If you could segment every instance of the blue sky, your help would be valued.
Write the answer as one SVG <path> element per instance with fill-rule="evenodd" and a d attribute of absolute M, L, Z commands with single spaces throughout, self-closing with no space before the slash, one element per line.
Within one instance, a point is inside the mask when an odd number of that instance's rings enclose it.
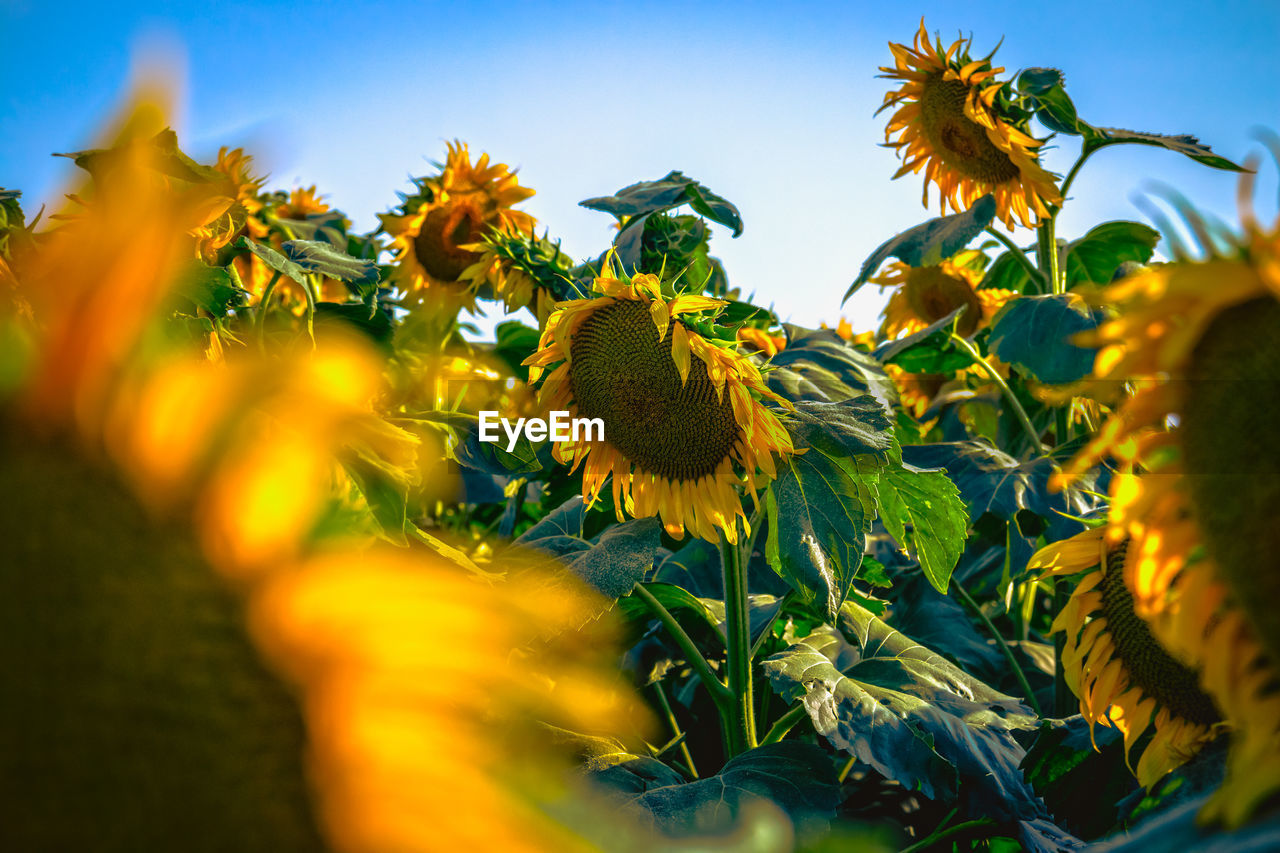
<path fill-rule="evenodd" d="M 870 328 L 883 300 L 871 287 L 841 309 L 840 298 L 865 256 L 887 237 L 926 218 L 918 175 L 890 181 L 897 162 L 882 143 L 885 116 L 873 116 L 886 88 L 876 69 L 890 60 L 887 41 L 909 41 L 921 17 L 949 41 L 962 28 L 979 56 L 1004 39 L 996 60 L 1010 71 L 1032 66 L 1061 67 L 1081 116 L 1094 124 L 1197 136 L 1235 160 L 1258 148 L 1251 129 L 1280 126 L 1275 34 L 1280 32 L 1280 2 L 1230 2 L 914 3 L 588 3 L 131 3 L 127 10 L 94 4 L 0 1 L 4 85 L 0 100 L 0 186 L 24 189 L 28 210 L 57 197 L 71 164 L 48 153 L 87 147 L 127 86 L 133 60 L 147 44 L 164 43 L 184 58 L 173 74 L 185 95 L 174 122 L 189 153 L 210 158 L 223 144 L 249 146 L 277 187 L 316 184 L 363 229 L 444 152 L 445 140 L 459 138 L 520 169 L 521 181 L 538 191 L 525 205 L 576 258 L 597 254 L 610 240 L 609 217 L 577 207 L 577 202 L 678 168 L 740 206 L 746 228 L 738 240 L 718 229 L 712 244 L 734 283 L 797 323 L 834 322 L 842 314 Z M 1105 218 L 1145 219 L 1131 198 L 1156 180 L 1176 186 L 1199 206 L 1234 222 L 1235 178 L 1158 150 L 1128 146 L 1098 153 L 1076 183 L 1058 232 L 1071 239 Z M 1069 139 L 1045 155 L 1049 167 L 1065 173 L 1078 147 Z M 1260 186 L 1270 200 L 1276 172 L 1268 166 Z"/>

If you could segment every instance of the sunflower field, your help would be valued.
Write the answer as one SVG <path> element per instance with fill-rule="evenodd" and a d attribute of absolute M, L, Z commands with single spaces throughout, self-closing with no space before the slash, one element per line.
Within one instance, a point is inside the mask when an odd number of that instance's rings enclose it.
<path fill-rule="evenodd" d="M 15 188 L 0 193 L 0 849 L 17 851 L 969 851 L 1257 851 L 1280 849 L 1280 460 L 1271 417 L 1280 398 L 1280 225 L 1256 214 L 1254 177 L 1280 155 L 1231 162 L 1194 137 L 1090 125 L 1053 67 L 1009 72 L 969 37 L 947 42 L 921 24 L 912 41 L 887 45 L 881 120 L 901 176 L 923 181 L 924 220 L 851 263 L 848 292 L 876 286 L 888 297 L 878 328 L 856 329 L 836 311 L 822 328 L 801 328 L 738 289 L 712 244 L 745 231 L 740 209 L 695 178 L 674 170 L 580 202 L 615 228 L 592 257 L 574 257 L 521 205 L 534 194 L 507 165 L 456 140 L 364 234 L 315 187 L 273 190 L 239 147 L 202 163 L 185 154 L 157 89 L 139 88 L 93 149 L 64 154 L 73 187 L 56 211 L 32 211 Z M 1101 148 L 1139 145 L 1239 176 L 1239 221 L 1225 225 L 1173 197 L 1183 223 L 1108 221 L 1065 235 L 1056 226 L 1076 178 Z M 1063 175 L 1041 162 L 1048 142 L 1075 158 Z M 473 321 L 501 315 L 490 335 Z"/>

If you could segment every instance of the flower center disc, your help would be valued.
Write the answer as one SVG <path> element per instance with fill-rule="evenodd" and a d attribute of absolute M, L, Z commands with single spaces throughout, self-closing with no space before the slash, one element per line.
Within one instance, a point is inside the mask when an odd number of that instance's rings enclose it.
<path fill-rule="evenodd" d="M 1196 516 L 1210 553 L 1273 659 L 1280 660 L 1280 530 L 1275 516 L 1280 504 L 1280 304 L 1272 298 L 1262 298 L 1222 311 L 1205 332 L 1193 353 L 1182 425 L 1188 480 Z"/>
<path fill-rule="evenodd" d="M 945 317 L 962 305 L 967 305 L 968 309 L 959 319 L 957 332 L 966 337 L 975 331 L 982 315 L 981 302 L 969 284 L 935 266 L 913 269 L 906 284 L 906 297 L 913 313 L 927 324 L 931 324 Z"/>
<path fill-rule="evenodd" d="M 1007 154 L 992 143 L 988 137 L 986 129 L 966 116 L 964 108 L 971 87 L 959 80 L 945 80 L 939 74 L 931 75 L 924 81 L 920 103 L 923 132 L 934 150 L 946 165 L 962 173 L 967 177 L 993 184 L 1000 184 L 1019 179 L 1021 172 Z"/>
<path fill-rule="evenodd" d="M 672 357 L 672 333 L 660 342 L 646 304 L 637 301 L 621 300 L 595 310 L 574 335 L 571 347 L 570 381 L 580 417 L 603 419 L 605 439 L 641 470 L 673 480 L 695 480 L 715 473 L 741 436 L 726 389 L 723 400 L 719 400 L 703 360 L 693 355 L 687 383 L 683 387 Z"/>
<path fill-rule="evenodd" d="M 1112 639 L 1116 655 L 1124 664 L 1131 678 L 1144 692 L 1182 718 L 1197 724 L 1211 725 L 1220 719 L 1211 699 L 1200 689 L 1196 673 L 1171 656 L 1152 634 L 1147 623 L 1135 613 L 1133 597 L 1124 582 L 1124 566 L 1127 548 L 1126 542 L 1109 553 L 1107 567 L 1099 587 L 1102 597 L 1101 609 L 1106 621 L 1106 631 Z"/>
<path fill-rule="evenodd" d="M 483 232 L 483 221 L 479 211 L 466 204 L 451 204 L 433 210 L 428 213 L 414 241 L 415 256 L 424 269 L 434 278 L 448 282 L 458 280 L 467 267 L 479 260 L 479 254 L 459 248 L 462 245 L 472 243 L 481 239 Z"/>

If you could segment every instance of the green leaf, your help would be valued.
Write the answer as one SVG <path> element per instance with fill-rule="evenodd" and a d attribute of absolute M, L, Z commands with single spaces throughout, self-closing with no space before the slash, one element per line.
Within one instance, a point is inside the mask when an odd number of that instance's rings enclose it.
<path fill-rule="evenodd" d="M 1020 293 L 1026 292 L 1028 285 L 1032 280 L 1024 265 L 1017 260 L 1011 251 L 1006 251 L 997 257 L 985 273 L 980 289 L 994 288 L 1010 290 Z"/>
<path fill-rule="evenodd" d="M 175 291 L 214 317 L 224 317 L 231 309 L 247 305 L 251 295 L 248 292 L 236 286 L 225 268 L 219 267 L 212 267 L 197 261 L 187 266 L 178 280 Z"/>
<path fill-rule="evenodd" d="M 653 828 L 670 837 L 731 832 L 741 812 L 752 803 L 763 800 L 782 810 L 798 827 L 826 822 L 833 817 L 842 798 L 838 780 L 827 753 L 815 745 L 786 741 L 754 748 L 730 760 L 715 776 L 688 782 L 656 759 L 640 758 L 590 774 L 591 779 L 611 792 L 620 803 L 649 822 Z"/>
<path fill-rule="evenodd" d="M 1017 822 L 1021 841 L 1030 850 L 1049 851 L 1076 841 L 1053 824 L 1046 809 L 1022 776 L 1019 765 L 1025 753 L 1012 733 L 1035 728 L 1035 717 L 1024 704 L 978 681 L 936 653 L 915 643 L 860 606 L 847 602 L 841 610 L 838 629 L 821 625 L 799 643 L 761 662 L 775 690 L 787 700 L 800 698 L 818 733 L 885 776 L 930 798 L 955 799 L 962 815 Z"/>
<path fill-rule="evenodd" d="M 402 546 L 408 544 L 405 532 L 407 513 L 408 486 L 387 474 L 384 468 L 364 455 L 352 453 L 344 457 L 342 465 L 355 482 L 365 499 L 374 518 L 388 539 L 395 544 Z"/>
<path fill-rule="evenodd" d="M 819 604 L 833 617 L 844 600 L 861 564 L 866 535 L 876 514 L 875 478 L 888 461 L 892 442 L 891 423 L 883 407 L 871 397 L 865 396 L 841 403 L 799 403 L 788 426 L 798 449 L 805 451 L 792 457 L 765 494 L 768 529 L 765 552 L 768 562 L 806 604 Z"/>
<path fill-rule="evenodd" d="M 282 243 L 287 257 L 305 271 L 357 285 L 372 285 L 378 282 L 380 276 L 376 261 L 356 259 L 326 242 L 305 240 L 292 240 Z"/>
<path fill-rule="evenodd" d="M 954 346 L 950 337 L 955 321 L 969 306 L 961 306 L 924 329 L 883 345 L 876 351 L 876 358 L 885 363 L 892 363 L 911 373 L 946 374 L 968 367 L 973 363 L 971 357 Z"/>
<path fill-rule="evenodd" d="M 991 223 L 997 210 L 994 196 L 988 194 L 980 198 L 967 211 L 930 220 L 897 235 L 878 247 L 864 262 L 858 276 L 845 293 L 841 304 L 848 300 L 876 271 L 886 259 L 892 256 L 914 267 L 935 265 L 959 252 Z"/>
<path fill-rule="evenodd" d="M 743 226 L 739 211 L 734 205 L 678 171 L 672 171 L 662 179 L 633 184 L 620 190 L 612 196 L 593 198 L 580 202 L 581 206 L 611 214 L 621 220 L 664 211 L 687 204 L 704 217 L 732 229 L 734 238 L 742 234 Z M 643 227 L 643 223 L 636 224 L 634 218 L 619 232 L 618 239 L 633 227 Z"/>
<path fill-rule="evenodd" d="M 646 583 L 644 588 L 672 614 L 684 611 L 692 614 L 719 637 L 722 653 L 724 641 L 724 633 L 719 626 L 723 619 L 723 603 L 721 603 L 719 616 L 707 602 L 679 586 L 667 583 Z M 619 600 L 620 611 L 625 618 L 642 620 L 647 622 L 655 618 L 652 612 L 644 601 L 634 595 L 626 595 Z"/>
<path fill-rule="evenodd" d="M 1126 262 L 1148 263 L 1160 238 L 1159 232 L 1144 224 L 1126 221 L 1110 221 L 1098 225 L 1081 238 L 1068 244 L 1066 270 L 1068 283 L 1072 285 L 1083 282 L 1104 285 L 1112 282 L 1118 269 Z"/>
<path fill-rule="evenodd" d="M 513 450 L 507 451 L 508 440 L 504 431 L 499 430 L 500 438 L 494 442 L 480 442 L 478 423 L 467 422 L 465 426 L 466 436 L 456 452 L 457 461 L 461 464 L 484 473 L 504 475 L 520 475 L 540 472 L 544 466 L 538 455 L 538 450 L 521 429 Z"/>
<path fill-rule="evenodd" d="M 505 321 L 498 324 L 495 329 L 494 353 L 520 381 L 528 381 L 528 368 L 521 363 L 537 349 L 540 337 L 539 331 L 516 321 Z"/>
<path fill-rule="evenodd" d="M 1072 337 L 1081 332 L 1096 329 L 1102 319 L 1100 313 L 1091 311 L 1078 296 L 1071 294 L 1046 294 L 1025 296 L 1009 301 L 994 318 L 988 348 L 1005 362 L 1021 366 L 1042 382 L 1050 384 L 1067 384 L 1083 378 L 1092 372 L 1097 349 L 1081 347 L 1071 343 Z"/>
<path fill-rule="evenodd" d="M 132 139 L 119 146 L 108 149 L 96 149 L 53 155 L 72 159 L 76 165 L 86 170 L 97 181 L 101 181 L 130 156 L 130 152 L 140 150 L 148 157 L 147 166 L 161 173 L 191 183 L 211 183 L 224 181 L 225 177 L 215 169 L 200 164 L 179 150 L 176 133 L 172 129 L 166 128 L 149 139 Z"/>
<path fill-rule="evenodd" d="M 882 474 L 878 483 L 880 518 L 890 535 L 918 561 L 927 579 L 941 593 L 946 593 L 952 571 L 964 550 L 967 534 L 968 518 L 956 487 L 941 470 L 928 471 L 908 466 L 890 466 Z"/>
<path fill-rule="evenodd" d="M 788 341 L 787 347 L 770 359 L 770 368 L 765 374 L 766 384 L 776 393 L 793 402 L 809 401 L 838 402 L 869 393 L 889 407 L 897 403 L 897 391 L 881 364 L 873 357 L 856 349 L 831 330 L 813 330 L 784 323 Z"/>
<path fill-rule="evenodd" d="M 1249 170 L 1212 152 L 1210 148 L 1191 135 L 1168 135 L 1115 128 L 1096 127 L 1086 132 L 1082 154 L 1089 154 L 1104 147 L 1116 144 L 1136 144 L 1160 147 L 1179 153 L 1207 166 L 1227 171 L 1244 172 Z"/>
<path fill-rule="evenodd" d="M 661 525 L 656 517 L 635 519 L 610 526 L 593 543 L 581 537 L 582 504 L 580 499 L 565 504 L 554 514 L 528 530 L 513 543 L 513 547 L 539 551 L 563 563 L 574 574 L 608 598 L 616 599 L 628 594 L 653 565 L 660 542 Z M 578 525 L 577 532 L 572 532 L 575 520 Z"/>
<path fill-rule="evenodd" d="M 240 238 L 239 247 L 247 249 L 261 260 L 271 269 L 299 283 L 305 283 L 306 271 L 298 264 L 278 251 L 274 247 L 245 238 Z"/>

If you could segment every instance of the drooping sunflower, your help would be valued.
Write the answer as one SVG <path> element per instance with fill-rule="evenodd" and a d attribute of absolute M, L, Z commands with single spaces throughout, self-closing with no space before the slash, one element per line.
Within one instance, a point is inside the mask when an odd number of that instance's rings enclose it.
<path fill-rule="evenodd" d="M 698 294 L 665 295 L 656 275 L 639 274 L 632 278 L 604 275 L 594 280 L 595 297 L 562 302 L 547 322 L 538 351 L 527 360 L 532 382 L 548 367 L 560 363 L 544 380 L 539 398 L 544 409 L 569 411 L 573 417 L 599 418 L 605 427 L 603 441 L 582 432 L 580 439 L 557 443 L 554 452 L 559 461 L 583 467 L 583 498 L 594 502 L 611 474 L 614 505 L 620 521 L 624 511 L 636 517 L 660 516 L 669 534 L 681 538 L 687 528 L 703 539 L 736 541 L 737 517 L 745 519 L 737 486 L 745 486 L 754 501 L 757 489 L 776 476 L 775 455 L 784 459 L 794 452 L 791 439 L 776 413 L 761 402 L 786 403 L 764 385 L 759 369 L 729 341 L 716 342 L 685 322 L 701 311 L 715 311 L 726 303 Z"/>
<path fill-rule="evenodd" d="M 1226 255 L 1208 249 L 1207 259 L 1148 269 L 1103 290 L 1096 298 L 1116 308 L 1119 317 L 1102 325 L 1091 338 L 1100 347 L 1093 374 L 1101 393 L 1134 384 L 1139 389 L 1121 404 L 1063 475 L 1069 480 L 1109 455 L 1121 464 L 1113 480 L 1108 537 L 1111 542 L 1129 541 L 1124 576 L 1138 613 L 1149 621 L 1157 638 L 1200 670 L 1201 682 L 1233 729 L 1227 779 L 1202 816 L 1237 825 L 1280 790 L 1280 583 L 1280 538 L 1273 511 L 1280 502 L 1280 441 L 1273 410 L 1280 388 L 1280 222 L 1262 228 L 1245 204 L 1243 235 Z M 1242 199 L 1250 198 L 1251 181 L 1242 179 Z"/>
<path fill-rule="evenodd" d="M 504 163 L 490 164 L 488 154 L 483 154 L 473 165 L 466 144 L 449 142 L 446 163 L 439 175 L 415 180 L 419 192 L 406 198 L 399 212 L 379 215 L 385 230 L 393 239 L 396 267 L 389 281 L 405 292 L 410 305 L 450 296 L 460 304 L 471 305 L 475 301 L 464 273 L 482 258 L 474 247 L 489 231 L 532 234 L 535 222 L 530 214 L 512 208 L 535 193 L 532 189 L 519 186 L 516 176 Z"/>
<path fill-rule="evenodd" d="M 1123 733 L 1126 756 L 1146 730 L 1154 726 L 1155 734 L 1145 746 L 1135 772 L 1140 782 L 1148 788 L 1174 767 L 1184 763 L 1215 735 L 1222 719 L 1211 698 L 1200 688 L 1196 672 L 1174 656 L 1154 637 L 1148 624 L 1135 612 L 1133 597 L 1125 581 L 1128 542 L 1108 546 L 1105 528 L 1098 527 L 1046 547 L 1033 556 L 1028 568 L 1053 576 L 1082 576 L 1052 628 L 1066 637 L 1062 660 L 1065 679 L 1080 701 L 1080 712 L 1091 725 L 1113 725 Z"/>
<path fill-rule="evenodd" d="M 461 278 L 479 293 L 486 286 L 492 298 L 502 301 L 507 314 L 527 306 L 542 326 L 569 285 L 573 262 L 561 251 L 559 243 L 518 231 L 510 232 L 492 231 L 480 242 L 461 247 L 477 254 L 479 259 L 463 271 Z"/>
<path fill-rule="evenodd" d="M 0 309 L 0 364 L 21 349 L 19 372 L 0 390 L 0 493 L 20 497 L 0 515 L 0 662 L 5 700 L 0 705 L 0 847 L 13 850 L 382 851 L 583 849 L 589 847 L 540 808 L 538 786 L 557 786 L 556 749 L 543 750 L 527 721 L 538 715 L 580 729 L 605 723 L 612 703 L 606 662 L 585 636 L 557 643 L 543 639 L 598 612 L 598 605 L 560 583 L 482 582 L 428 550 L 378 546 L 357 528 L 329 538 L 345 449 L 385 459 L 385 441 L 404 451 L 403 436 L 370 409 L 383 361 L 355 345 L 295 354 L 285 366 L 247 353 L 234 364 L 211 364 L 154 331 L 207 208 L 201 198 L 169 192 L 127 158 L 116 165 L 111 188 L 85 215 L 47 235 L 11 272 L 35 319 Z M 465 669 L 445 639 L 472 635 L 479 625 L 483 635 L 468 639 Z"/>
<path fill-rule="evenodd" d="M 786 348 L 787 341 L 785 333 L 770 334 L 768 330 L 744 325 L 737 330 L 737 337 L 739 342 L 754 350 L 762 353 L 767 357 L 771 357 Z"/>
<path fill-rule="evenodd" d="M 983 274 L 979 263 L 983 255 L 977 250 L 966 250 L 936 265 L 913 267 L 896 260 L 870 281 L 882 289 L 896 288 L 882 312 L 881 334 L 888 339 L 922 330 L 961 307 L 968 309 L 959 317 L 957 332 L 967 337 L 988 324 L 1003 305 L 1018 295 L 1015 291 L 996 288 L 980 288 Z"/>
<path fill-rule="evenodd" d="M 896 149 L 904 163 L 894 177 L 925 171 L 924 203 L 927 208 L 930 181 L 938 186 L 942 212 L 964 210 L 988 192 L 994 195 L 998 217 L 1011 231 L 1016 220 L 1026 227 L 1034 227 L 1036 217 L 1048 216 L 1048 206 L 1062 203 L 1053 175 L 1039 165 L 1037 149 L 1043 142 L 1028 134 L 1025 122 L 1003 115 L 996 99 L 1004 84 L 993 78 L 1005 69 L 992 67 L 990 56 L 974 60 L 969 55 L 971 39 L 959 39 L 945 49 L 940 39 L 931 40 L 922 21 L 912 46 L 890 43 L 896 66 L 881 68 L 886 78 L 902 81 L 902 87 L 886 94 L 881 110 L 897 107 L 885 130 L 886 145 Z"/>

